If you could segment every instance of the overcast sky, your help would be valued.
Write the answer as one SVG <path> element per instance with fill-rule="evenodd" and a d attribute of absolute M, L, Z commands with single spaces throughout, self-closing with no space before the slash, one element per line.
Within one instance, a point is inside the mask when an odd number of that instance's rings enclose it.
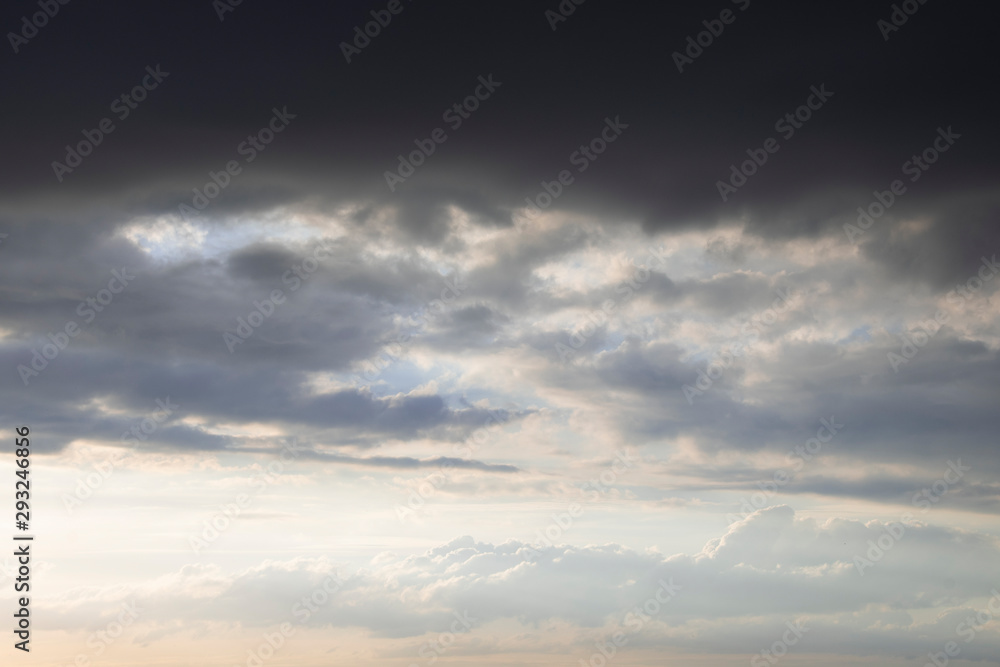
<path fill-rule="evenodd" d="M 519 2 L 75 2 L 18 0 L 4 4 L 0 184 L 0 427 L 32 429 L 32 653 L 1 649 L 25 664 L 192 665 L 695 665 L 921 667 L 926 664 L 1000 665 L 1000 458 L 996 454 L 1000 329 L 995 10 L 973 2 L 768 3 L 748 0 L 656 5 L 598 0 Z M 13 557 L 0 561 L 4 609 L 15 608 Z M 13 448 L 0 470 L 14 480 Z"/>

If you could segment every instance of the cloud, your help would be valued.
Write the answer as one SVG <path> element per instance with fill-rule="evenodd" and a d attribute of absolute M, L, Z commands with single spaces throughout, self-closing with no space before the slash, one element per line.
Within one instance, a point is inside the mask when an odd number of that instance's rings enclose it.
<path fill-rule="evenodd" d="M 786 619 L 802 619 L 810 630 L 808 651 L 822 650 L 842 655 L 887 655 L 936 646 L 954 638 L 954 625 L 992 593 L 982 583 L 996 578 L 999 545 L 992 535 L 907 522 L 902 535 L 862 577 L 854 563 L 885 535 L 889 524 L 835 518 L 824 521 L 798 517 L 787 505 L 755 512 L 696 553 L 665 556 L 655 552 L 640 553 L 618 545 L 532 547 L 515 541 L 495 545 L 464 536 L 417 555 L 396 559 L 387 554 L 374 559 L 371 567 L 350 572 L 325 557 L 265 562 L 238 572 L 224 573 L 214 566 L 192 565 L 129 589 L 83 588 L 40 602 L 54 627 L 70 630 L 100 624 L 100 611 L 116 600 L 134 600 L 142 610 L 144 627 L 166 626 L 183 617 L 193 623 L 236 622 L 250 626 L 272 626 L 294 618 L 296 605 L 333 576 L 337 589 L 326 604 L 304 621 L 310 627 L 357 627 L 376 637 L 410 637 L 445 629 L 454 612 L 470 614 L 480 626 L 509 619 L 526 626 L 558 620 L 570 625 L 578 642 L 622 624 L 627 613 L 651 597 L 664 580 L 680 588 L 655 616 L 641 643 L 692 652 L 755 653 Z M 987 657 L 999 644 L 996 632 L 989 632 L 963 655 Z M 935 620 L 916 620 L 922 610 L 934 611 Z"/>

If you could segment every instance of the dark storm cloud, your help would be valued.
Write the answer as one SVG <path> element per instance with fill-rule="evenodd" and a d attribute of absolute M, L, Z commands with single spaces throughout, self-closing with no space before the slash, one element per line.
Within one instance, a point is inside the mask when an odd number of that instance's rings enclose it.
<path fill-rule="evenodd" d="M 40 425 L 47 435 L 39 451 L 58 451 L 77 437 L 119 442 L 121 433 L 156 409 L 156 399 L 170 399 L 181 406 L 174 418 L 163 425 L 149 444 L 212 450 L 240 447 L 240 438 L 216 436 L 202 430 L 172 423 L 186 415 L 197 415 L 210 425 L 234 422 L 254 422 L 284 425 L 330 439 L 331 443 L 370 447 L 389 437 L 408 440 L 432 434 L 440 438 L 460 440 L 491 421 L 491 411 L 475 407 L 450 408 L 443 397 L 436 395 L 400 395 L 380 398 L 365 390 L 347 389 L 315 397 L 302 393 L 302 374 L 277 363 L 222 368 L 202 362 L 163 361 L 125 356 L 106 348 L 79 352 L 68 350 L 54 360 L 28 388 L 23 387 L 13 373 L 5 373 L 0 391 L 4 397 L 3 418 Z M 132 417 L 111 419 L 89 403 L 95 399 L 131 413 Z M 8 369 L 21 359 L 5 349 L 0 360 Z M 524 411 L 503 411 L 505 421 L 526 416 Z"/>
<path fill-rule="evenodd" d="M 116 441 L 126 426 L 100 415 L 89 402 L 99 399 L 141 417 L 157 400 L 168 396 L 188 407 L 188 413 L 216 422 L 247 420 L 288 424 L 318 432 L 336 432 L 338 442 L 372 447 L 383 437 L 412 438 L 433 433 L 446 439 L 460 439 L 488 420 L 488 412 L 478 408 L 449 408 L 444 397 L 433 395 L 377 397 L 366 390 L 346 389 L 313 397 L 302 391 L 308 373 L 344 371 L 375 354 L 391 326 L 392 302 L 417 303 L 439 291 L 440 276 L 416 265 L 402 266 L 389 263 L 364 267 L 334 259 L 297 293 L 291 292 L 267 323 L 230 354 L 221 335 L 254 309 L 253 303 L 281 283 L 281 272 L 302 258 L 298 247 L 251 245 L 230 255 L 227 262 L 185 261 L 163 267 L 136 253 L 130 244 L 83 237 L 70 261 L 40 255 L 34 264 L 16 254 L 0 268 L 9 286 L 3 306 L 10 337 L 0 352 L 0 365 L 7 370 L 0 378 L 6 417 L 46 424 L 47 441 L 55 451 L 77 437 Z M 215 450 L 239 446 L 235 439 L 211 435 L 197 429 L 169 424 L 162 427 L 150 444 Z M 117 271 L 133 272 L 134 278 L 98 312 L 90 304 Z M 37 356 L 47 344 L 51 353 L 62 335 L 64 347 L 50 360 Z M 361 295 L 377 295 L 389 304 L 366 305 Z M 70 339 L 63 332 L 71 322 L 78 334 Z M 54 246 L 74 241 L 56 237 Z M 335 254 L 349 251 L 331 246 Z"/>
<path fill-rule="evenodd" d="M 262 419 L 328 429 L 351 444 L 435 432 L 455 437 L 485 416 L 477 409 L 454 410 L 441 395 L 382 398 L 354 389 L 310 399 L 300 387 L 307 372 L 349 372 L 381 351 L 397 327 L 392 318 L 422 311 L 443 286 L 437 268 L 415 255 L 385 263 L 358 261 L 359 239 L 400 242 L 460 255 L 468 249 L 448 230 L 452 205 L 485 229 L 509 227 L 513 211 L 568 169 L 574 177 L 551 207 L 614 226 L 638 220 L 648 232 L 740 221 L 767 242 L 827 235 L 849 244 L 842 227 L 901 175 L 904 163 L 933 143 L 939 127 L 953 127 L 960 137 L 858 241 L 863 256 L 886 269 L 879 287 L 922 280 L 945 292 L 1000 248 L 992 104 L 991 23 L 974 3 L 929 4 L 886 41 L 875 24 L 892 10 L 886 3 L 752 3 L 680 74 L 671 55 L 730 3 L 681 7 L 590 1 L 553 32 L 544 14 L 547 3 L 413 3 L 348 64 L 339 46 L 378 4 L 244 3 L 220 23 L 210 3 L 71 3 L 24 47 L 0 61 L 9 101 L 0 133 L 10 159 L 0 166 L 0 229 L 3 233 L 0 312 L 10 335 L 0 355 L 7 414 L 52 419 L 54 448 L 106 425 L 80 418 L 80 405 L 93 396 L 111 397 L 141 414 L 151 401 L 168 393 L 214 419 Z M 947 435 L 967 455 L 988 464 L 995 352 L 946 333 L 911 367 L 861 386 L 858 379 L 873 366 L 884 367 L 889 343 L 847 359 L 831 344 L 787 343 L 760 405 L 747 405 L 736 393 L 745 374 L 738 364 L 691 406 L 679 391 L 704 365 L 675 346 L 629 343 L 587 369 L 571 367 L 549 372 L 553 386 L 628 389 L 637 396 L 630 430 L 651 438 L 697 432 L 707 447 L 758 449 L 802 438 L 803 426 L 830 412 L 853 415 L 839 446 L 886 461 L 906 451 L 931 458 Z M 231 355 L 220 338 L 309 251 L 291 242 L 239 242 L 225 256 L 156 263 L 115 232 L 139 216 L 173 215 L 233 159 L 243 168 L 193 221 L 222 230 L 283 205 L 307 213 L 349 209 L 357 236 L 334 242 L 333 259 Z M 419 346 L 458 350 L 490 342 L 549 351 L 573 332 L 512 331 L 518 318 L 602 303 L 611 288 L 570 296 L 532 293 L 538 267 L 607 240 L 580 225 L 538 230 L 528 223 L 529 241 L 492 247 L 494 259 L 471 269 L 466 303 L 436 321 Z M 746 274 L 696 282 L 657 270 L 642 294 L 664 307 L 680 305 L 718 316 L 767 306 L 777 283 Z M 43 407 L 13 371 L 50 332 L 56 332 L 121 266 L 133 267 L 138 278 L 36 379 L 50 404 Z M 773 135 L 781 148 L 726 201 L 721 200 L 716 183 Z M 106 116 L 117 126 L 59 183 L 51 165 Z M 439 126 L 449 137 L 392 193 L 383 176 Z M 616 117 L 629 128 L 581 173 L 569 158 Z M 824 85 L 834 94 L 791 137 L 781 136 L 774 123 Z M 490 74 L 501 85 L 456 129 L 441 117 Z M 239 149 L 248 136 L 267 126 L 276 109 L 295 117 L 250 163 Z M 121 120 L 111 106 L 158 65 L 169 75 Z M 939 408 L 941 378 L 958 378 L 974 397 L 957 415 Z M 165 441 L 217 450 L 224 442 L 172 427 L 160 434 Z M 13 29 L 34 3 L 14 3 L 2 10 L 0 25 Z M 714 244 L 709 253 L 738 265 L 746 256 L 745 247 Z M 582 351 L 596 353 L 607 340 L 602 328 Z M 915 217 L 927 225 L 904 235 L 898 225 Z M 778 324 L 764 339 L 774 340 L 787 329 Z M 839 288 L 853 279 L 842 274 L 830 280 Z M 400 233 L 379 226 L 384 215 Z"/>
<path fill-rule="evenodd" d="M 953 126 L 964 138 L 905 195 L 928 206 L 957 187 L 987 192 L 995 181 L 996 133 L 991 131 L 989 21 L 969 19 L 982 11 L 971 3 L 926 6 L 886 41 L 875 23 L 892 11 L 881 3 L 749 3 L 745 10 L 721 1 L 715 5 L 651 7 L 643 3 L 588 3 L 552 31 L 541 3 L 509 3 L 493 6 L 451 2 L 410 5 L 348 64 L 339 47 L 378 5 L 248 4 L 219 21 L 209 4 L 149 6 L 115 2 L 68 7 L 2 67 L 13 104 L 6 114 L 4 145 L 20 160 L 3 165 L 7 207 L 78 210 L 127 195 L 131 211 L 171 213 L 237 154 L 237 145 L 267 123 L 275 106 L 298 116 L 206 209 L 208 217 L 258 210 L 285 202 L 359 200 L 399 207 L 399 224 L 427 242 L 442 238 L 443 207 L 456 204 L 486 225 L 509 225 L 509 213 L 569 165 L 570 154 L 599 134 L 605 118 L 619 116 L 631 127 L 557 199 L 555 206 L 641 221 L 651 230 L 744 215 L 761 235 L 810 235 L 832 230 L 831 217 L 849 215 L 897 176 L 902 163 L 928 146 L 939 126 Z M 949 230 L 944 244 L 928 242 L 930 272 L 944 271 L 992 236 L 995 207 L 977 216 L 954 214 L 934 227 Z M 107 115 L 117 128 L 59 185 L 49 164 Z M 770 135 L 782 146 L 728 202 L 721 201 L 715 184 Z M 449 138 L 392 194 L 382 174 L 439 126 Z M 680 74 L 671 55 L 728 5 L 738 18 Z M 160 64 L 169 74 L 126 119 L 116 120 L 111 102 L 142 81 L 146 67 Z M 811 87 L 824 84 L 835 94 L 787 140 L 774 129 L 775 121 L 806 102 Z M 441 114 L 475 90 L 478 76 L 491 74 L 502 84 L 455 130 Z M 14 2 L 0 22 L 14 27 L 27 7 Z"/>

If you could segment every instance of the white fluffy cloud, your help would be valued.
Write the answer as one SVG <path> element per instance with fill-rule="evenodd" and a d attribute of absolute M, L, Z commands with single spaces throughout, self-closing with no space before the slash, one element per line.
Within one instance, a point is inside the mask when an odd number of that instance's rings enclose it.
<path fill-rule="evenodd" d="M 557 622 L 578 647 L 595 636 L 629 627 L 629 612 L 649 601 L 663 585 L 678 587 L 668 602 L 645 607 L 654 612 L 635 644 L 694 652 L 756 652 L 780 636 L 785 620 L 799 621 L 809 629 L 803 650 L 847 655 L 882 654 L 930 650 L 958 638 L 958 626 L 996 595 L 990 583 L 1000 581 L 1000 540 L 990 535 L 928 526 L 918 522 L 892 525 L 843 519 L 818 520 L 797 517 L 789 507 L 781 506 L 754 513 L 697 553 L 665 555 L 654 552 L 640 553 L 617 545 L 532 547 L 519 541 L 492 545 L 465 536 L 419 555 L 398 559 L 387 553 L 353 572 L 324 558 L 298 558 L 284 562 L 270 561 L 235 573 L 212 566 L 186 566 L 179 571 L 129 588 L 83 588 L 37 602 L 54 627 L 77 631 L 99 626 L 118 602 L 134 601 L 142 611 L 138 626 L 148 638 L 186 621 L 186 631 L 211 623 L 272 627 L 287 621 L 312 627 L 358 627 L 374 637 L 416 637 L 445 630 L 457 612 L 475 618 L 477 627 L 497 627 L 511 620 L 525 627 Z M 979 630 L 963 657 L 986 659 L 1000 646 L 996 625 Z M 304 614 L 309 598 L 320 591 L 314 613 Z M 857 562 L 869 556 L 875 560 L 860 573 Z M 881 541 L 886 553 L 871 552 Z M 993 605 L 1000 612 L 999 595 Z"/>

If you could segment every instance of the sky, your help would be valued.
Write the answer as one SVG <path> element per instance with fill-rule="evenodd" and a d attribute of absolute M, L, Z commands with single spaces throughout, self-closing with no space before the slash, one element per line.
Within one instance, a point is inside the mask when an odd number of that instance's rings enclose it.
<path fill-rule="evenodd" d="M 31 535 L 27 588 L 12 539 L 0 555 L 0 601 L 6 618 L 30 608 L 29 644 L 6 628 L 3 664 L 148 667 L 505 666 L 986 667 L 1000 662 L 1000 458 L 997 453 L 1000 358 L 1000 203 L 993 8 L 972 1 L 799 3 L 738 0 L 659 5 L 591 0 L 485 3 L 388 0 L 328 3 L 203 0 L 182 3 L 15 0 L 0 8 L 3 159 L 0 163 L 0 429 L 9 440 L 0 464 L 12 537 Z M 30 526 L 19 529 L 16 502 L 26 498 Z"/>

